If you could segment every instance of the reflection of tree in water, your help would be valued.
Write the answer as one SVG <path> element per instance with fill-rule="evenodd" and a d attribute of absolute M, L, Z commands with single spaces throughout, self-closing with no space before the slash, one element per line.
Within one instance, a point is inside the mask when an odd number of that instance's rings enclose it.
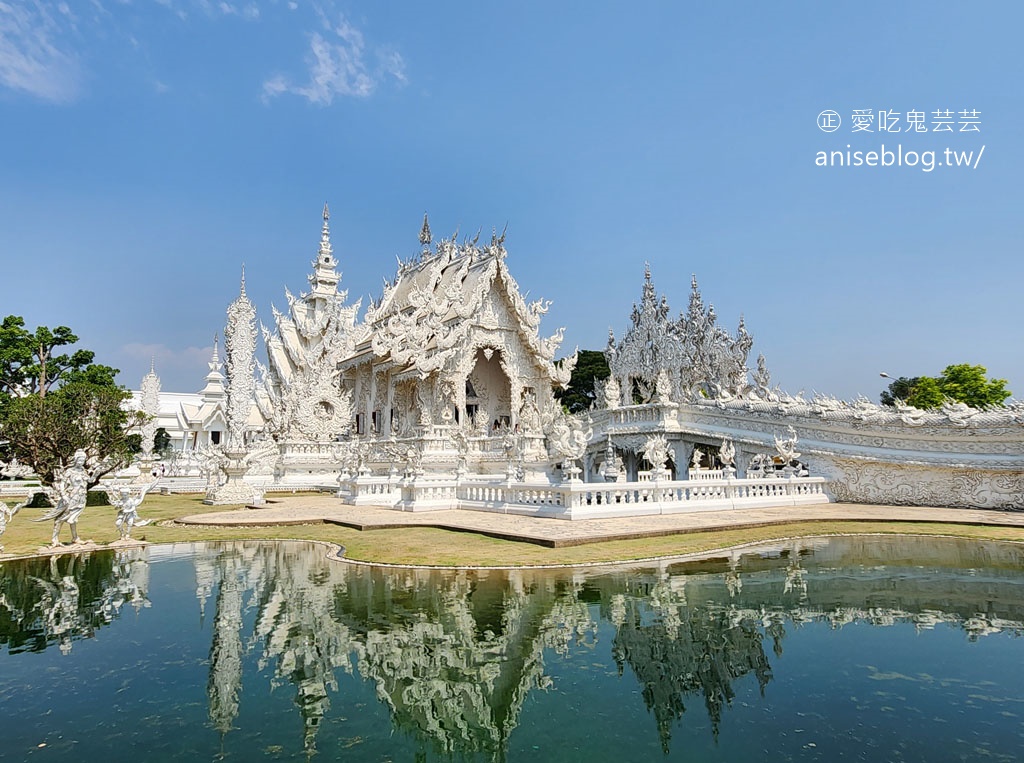
<path fill-rule="evenodd" d="M 115 552 L 97 552 L 85 554 L 64 554 L 0 565 L 0 644 L 6 644 L 11 653 L 43 650 L 56 642 L 63 653 L 69 653 L 75 640 L 92 637 L 97 630 L 117 618 L 126 603 L 137 610 L 150 606 L 146 593 L 148 588 L 148 562 L 145 549 L 132 549 Z"/>
<path fill-rule="evenodd" d="M 642 694 L 648 709 L 654 714 L 663 751 L 668 754 L 672 724 L 686 712 L 684 697 L 689 694 L 701 694 L 716 736 L 723 708 L 734 698 L 733 680 L 750 673 L 754 674 L 762 691 L 771 678 L 771 670 L 762 645 L 763 635 L 756 623 L 746 619 L 735 620 L 727 609 L 702 606 L 687 607 L 684 590 L 685 577 L 665 577 L 640 595 L 624 596 L 613 602 L 618 629 L 613 645 L 613 654 L 621 673 L 627 663 L 643 687 Z"/>

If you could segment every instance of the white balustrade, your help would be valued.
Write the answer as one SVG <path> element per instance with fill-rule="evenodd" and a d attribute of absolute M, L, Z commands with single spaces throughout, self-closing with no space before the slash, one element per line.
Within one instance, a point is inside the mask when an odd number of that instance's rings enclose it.
<path fill-rule="evenodd" d="M 350 504 L 392 507 L 409 511 L 452 509 L 456 508 L 549 516 L 576 519 L 781 506 L 794 506 L 827 502 L 826 480 L 819 477 L 794 477 L 775 479 L 733 479 L 719 477 L 677 481 L 652 479 L 629 483 L 591 483 L 576 481 L 557 483 L 512 482 L 498 478 L 437 479 L 424 477 L 362 476 L 344 482 L 339 493 Z"/>

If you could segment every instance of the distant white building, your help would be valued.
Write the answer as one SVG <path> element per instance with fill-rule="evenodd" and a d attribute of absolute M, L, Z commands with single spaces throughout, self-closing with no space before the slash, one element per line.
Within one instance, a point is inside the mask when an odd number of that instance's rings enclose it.
<path fill-rule="evenodd" d="M 218 349 L 218 341 L 215 336 L 214 348 L 204 386 L 198 393 L 158 392 L 158 412 L 154 428 L 163 428 L 170 437 L 173 450 L 180 452 L 193 451 L 206 446 L 219 444 L 227 427 L 226 420 L 226 393 Z M 135 409 L 143 410 L 143 392 L 133 389 L 130 405 Z"/>

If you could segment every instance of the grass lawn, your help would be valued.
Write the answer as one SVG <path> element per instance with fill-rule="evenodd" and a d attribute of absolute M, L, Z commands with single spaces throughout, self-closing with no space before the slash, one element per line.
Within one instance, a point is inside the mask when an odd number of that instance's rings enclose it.
<path fill-rule="evenodd" d="M 1024 541 L 1024 528 L 901 522 L 797 522 L 772 526 L 603 542 L 553 549 L 528 543 L 496 539 L 470 533 L 427 528 L 399 528 L 362 531 L 325 524 L 272 527 L 219 527 L 162 525 L 158 523 L 189 515 L 230 510 L 224 506 L 204 506 L 200 496 L 150 495 L 140 508 L 140 515 L 155 523 L 134 529 L 133 537 L 155 543 L 255 539 L 292 539 L 326 541 L 343 545 L 349 558 L 363 561 L 396 564 L 507 566 L 573 564 L 623 561 L 694 553 L 772 539 L 841 534 L 925 534 L 992 540 Z M 5 554 L 30 555 L 49 543 L 53 522 L 34 522 L 46 509 L 22 509 L 0 538 Z M 119 538 L 114 522 L 116 509 L 109 507 L 86 507 L 79 523 L 79 536 L 104 545 Z M 70 541 L 70 529 L 62 528 L 61 540 Z"/>

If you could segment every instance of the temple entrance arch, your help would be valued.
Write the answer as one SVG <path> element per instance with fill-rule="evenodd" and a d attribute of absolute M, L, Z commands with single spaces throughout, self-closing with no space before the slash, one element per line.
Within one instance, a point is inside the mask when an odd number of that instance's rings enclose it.
<path fill-rule="evenodd" d="M 474 364 L 466 379 L 465 388 L 465 408 L 466 420 L 480 432 L 489 434 L 512 426 L 511 382 L 501 363 L 501 350 L 486 347 L 476 350 Z"/>

